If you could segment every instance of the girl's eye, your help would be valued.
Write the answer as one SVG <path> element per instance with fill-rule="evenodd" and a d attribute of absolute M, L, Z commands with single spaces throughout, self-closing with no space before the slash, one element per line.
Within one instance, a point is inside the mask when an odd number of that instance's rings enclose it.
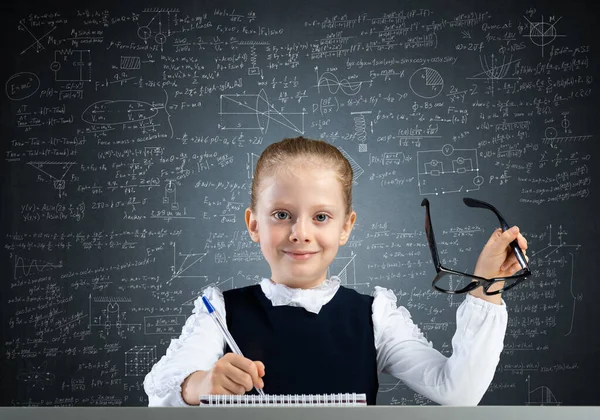
<path fill-rule="evenodd" d="M 287 216 L 287 213 L 282 211 L 279 211 L 274 214 L 276 219 L 281 220 L 285 219 L 285 216 Z M 283 219 L 278 217 L 280 215 L 284 215 Z"/>
<path fill-rule="evenodd" d="M 329 216 L 326 214 L 321 214 L 317 215 L 317 220 L 321 222 L 323 222 L 327 220 Z M 319 219 L 320 216 L 324 217 L 324 219 Z"/>

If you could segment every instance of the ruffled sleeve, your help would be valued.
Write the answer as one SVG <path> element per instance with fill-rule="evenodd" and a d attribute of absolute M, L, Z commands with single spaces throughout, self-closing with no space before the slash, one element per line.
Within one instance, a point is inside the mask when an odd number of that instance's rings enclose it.
<path fill-rule="evenodd" d="M 144 383 L 144 388 L 149 398 L 149 406 L 187 406 L 181 395 L 181 385 L 187 376 L 198 370 L 209 370 L 219 358 L 223 356 L 225 347 L 225 340 L 212 319 L 208 314 L 200 296 L 194 303 L 192 314 L 186 321 L 179 338 L 171 340 L 165 354 L 152 368 L 145 378 Z M 220 290 L 214 287 L 209 287 L 204 292 L 224 320 L 226 315 L 223 296 Z"/>
<path fill-rule="evenodd" d="M 439 404 L 460 405 L 477 405 L 492 381 L 499 360 L 507 325 L 507 312 L 505 304 L 496 305 L 468 294 L 457 310 L 456 319 L 456 331 L 452 339 L 452 354 L 449 358 L 441 354 L 424 336 L 419 327 L 415 325 L 408 310 L 402 306 L 397 307 L 397 300 L 393 291 L 376 286 L 375 288 L 372 312 L 378 368 L 381 372 L 390 374 L 402 381 L 413 390 Z"/>

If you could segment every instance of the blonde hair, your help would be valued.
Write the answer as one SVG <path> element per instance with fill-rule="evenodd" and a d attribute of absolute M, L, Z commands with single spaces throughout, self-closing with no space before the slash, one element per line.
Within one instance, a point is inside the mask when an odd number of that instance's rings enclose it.
<path fill-rule="evenodd" d="M 257 162 L 252 182 L 250 210 L 255 213 L 257 205 L 258 195 L 263 177 L 272 175 L 281 170 L 293 170 L 293 163 L 311 164 L 333 170 L 342 187 L 342 191 L 345 202 L 345 215 L 348 216 L 352 210 L 352 193 L 353 171 L 349 162 L 336 147 L 322 140 L 313 140 L 301 136 L 294 138 L 286 138 L 270 145 L 262 152 Z"/>

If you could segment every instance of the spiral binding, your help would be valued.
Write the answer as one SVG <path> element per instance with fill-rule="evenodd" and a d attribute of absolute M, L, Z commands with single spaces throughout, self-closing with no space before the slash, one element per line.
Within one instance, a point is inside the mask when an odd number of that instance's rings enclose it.
<path fill-rule="evenodd" d="M 200 395 L 200 407 L 205 406 L 252 406 L 256 407 L 275 406 L 336 406 L 340 407 L 357 406 L 366 406 L 366 394 L 348 393 L 341 393 L 337 394 L 268 394 L 264 396 L 258 395 Z"/>

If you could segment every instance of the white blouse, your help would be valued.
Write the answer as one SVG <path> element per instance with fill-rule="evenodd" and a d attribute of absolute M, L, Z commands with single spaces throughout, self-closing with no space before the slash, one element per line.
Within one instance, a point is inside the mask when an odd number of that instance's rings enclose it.
<path fill-rule="evenodd" d="M 477 405 L 492 381 L 499 360 L 507 325 L 507 312 L 505 304 L 498 305 L 467 294 L 457 311 L 455 333 L 452 339 L 452 356 L 446 357 L 434 348 L 414 323 L 408 310 L 404 306 L 397 307 L 397 300 L 394 292 L 376 285 L 372 309 L 377 365 L 380 372 L 393 375 L 415 391 L 435 402 L 446 405 Z M 149 398 L 149 406 L 187 406 L 181 395 L 181 385 L 187 376 L 198 370 L 209 370 L 224 354 L 225 340 L 204 306 L 199 296 L 192 314 L 187 320 L 178 339 L 172 339 L 166 353 L 153 367 L 144 379 L 144 388 Z M 296 289 L 274 283 L 265 277 L 260 284 L 262 291 L 274 306 L 282 305 L 299 306 L 315 314 L 332 299 L 340 286 L 340 278 L 333 276 L 317 287 L 309 289 Z M 224 320 L 226 313 L 222 292 L 214 287 L 209 287 L 204 292 Z"/>

